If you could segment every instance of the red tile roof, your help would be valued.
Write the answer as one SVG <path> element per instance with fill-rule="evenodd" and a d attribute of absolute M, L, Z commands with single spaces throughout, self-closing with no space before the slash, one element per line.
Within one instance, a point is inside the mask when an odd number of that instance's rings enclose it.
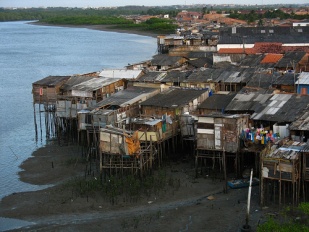
<path fill-rule="evenodd" d="M 267 54 L 263 59 L 261 62 L 262 63 L 277 63 L 283 56 L 283 54 Z"/>

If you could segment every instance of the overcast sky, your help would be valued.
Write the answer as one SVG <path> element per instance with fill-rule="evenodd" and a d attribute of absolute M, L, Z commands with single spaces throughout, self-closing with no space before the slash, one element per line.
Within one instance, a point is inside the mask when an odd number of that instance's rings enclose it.
<path fill-rule="evenodd" d="M 155 6 L 178 5 L 205 4 L 211 4 L 212 2 L 200 0 L 153 0 L 114 0 L 110 1 L 104 0 L 0 0 L 0 7 L 59 7 L 57 6 L 64 7 L 104 7 L 115 6 L 136 5 Z M 249 0 L 238 0 L 236 4 L 256 4 L 260 5 L 269 4 L 300 4 L 309 3 L 308 0 L 259 0 L 255 1 Z M 236 2 L 235 0 L 218 0 L 214 2 L 217 4 L 232 4 Z"/>

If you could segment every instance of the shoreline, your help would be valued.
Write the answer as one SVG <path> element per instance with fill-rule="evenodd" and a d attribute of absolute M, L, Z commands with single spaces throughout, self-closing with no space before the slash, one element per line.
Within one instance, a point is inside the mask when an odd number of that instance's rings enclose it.
<path fill-rule="evenodd" d="M 124 29 L 118 29 L 110 28 L 111 25 L 73 25 L 69 24 L 65 25 L 59 24 L 51 24 L 43 23 L 36 21 L 38 22 L 30 22 L 29 24 L 41 26 L 50 26 L 61 27 L 80 28 L 84 28 L 94 30 L 110 32 L 123 33 L 130 34 L 134 34 L 142 36 L 146 36 L 156 38 L 160 35 L 158 34 L 147 31 L 134 30 Z"/>
<path fill-rule="evenodd" d="M 19 219 L 31 223 L 27 227 L 21 227 L 23 231 L 43 230 L 48 231 L 92 231 L 102 227 L 106 231 L 179 231 L 190 225 L 190 231 L 226 231 L 231 227 L 233 232 L 244 223 L 247 192 L 247 188 L 232 190 L 228 190 L 228 193 L 222 193 L 224 181 L 212 178 L 205 174 L 196 179 L 194 165 L 191 161 L 185 162 L 170 163 L 162 168 L 167 174 L 167 180 L 180 180 L 179 188 L 168 186 L 163 190 L 158 192 L 152 192 L 148 197 L 141 192 L 136 200 L 125 200 L 125 196 L 119 196 L 114 204 L 103 191 L 90 192 L 85 195 L 80 195 L 77 190 L 70 185 L 70 181 L 82 179 L 86 177 L 85 165 L 80 147 L 74 145 L 60 146 L 54 143 L 41 148 L 34 152 L 31 157 L 24 161 L 20 166 L 23 171 L 19 172 L 20 180 L 24 182 L 40 185 L 52 184 L 52 186 L 44 189 L 30 192 L 18 192 L 5 197 L 0 201 L 0 218 Z M 264 214 L 258 204 L 258 187 L 254 187 L 252 193 L 252 214 L 250 218 L 250 224 L 255 229 Z M 20 228 L 11 228 L 10 230 L 19 231 Z M 86 178 L 93 178 L 90 174 Z"/>

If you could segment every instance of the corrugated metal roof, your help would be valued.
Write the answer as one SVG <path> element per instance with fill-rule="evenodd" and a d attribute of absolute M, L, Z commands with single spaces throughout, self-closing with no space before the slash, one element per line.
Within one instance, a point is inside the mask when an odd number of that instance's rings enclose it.
<path fill-rule="evenodd" d="M 299 76 L 297 82 L 297 84 L 309 85 L 309 72 L 302 72 Z"/>
<path fill-rule="evenodd" d="M 294 122 L 291 123 L 289 127 L 290 130 L 294 130 L 309 131 L 309 112 L 304 112 L 302 116 L 294 121 Z"/>
<path fill-rule="evenodd" d="M 154 55 L 150 62 L 151 64 L 151 65 L 168 66 L 172 66 L 179 62 L 183 57 L 179 56 L 170 56 L 166 54 L 164 54 Z"/>
<path fill-rule="evenodd" d="M 270 88 L 274 81 L 276 80 L 277 76 L 273 75 L 274 74 L 264 73 L 255 73 L 251 78 L 251 79 L 247 84 L 246 86 L 250 87 L 265 88 Z"/>
<path fill-rule="evenodd" d="M 282 68 L 292 68 L 294 69 L 299 61 L 305 56 L 306 52 L 289 52 L 285 53 L 284 57 L 279 60 L 276 64 L 275 67 Z M 309 38 L 308 41 L 309 43 Z"/>
<path fill-rule="evenodd" d="M 81 83 L 73 86 L 72 85 L 71 90 L 88 91 L 93 91 L 101 88 L 105 86 L 107 86 L 118 81 L 118 80 L 122 80 L 119 78 L 104 78 L 100 77 L 102 78 L 97 78 L 91 79 L 87 81 Z"/>
<path fill-rule="evenodd" d="M 260 120 L 278 122 L 292 122 L 302 115 L 304 111 L 309 103 L 309 96 L 304 95 L 284 94 L 276 94 L 266 102 L 267 106 L 262 110 L 256 114 L 252 115 L 252 119 L 256 120 Z"/>
<path fill-rule="evenodd" d="M 136 124 L 143 124 L 153 126 L 163 121 L 161 120 L 163 119 L 152 119 L 146 118 L 148 119 L 144 118 L 146 119 L 138 119 L 135 121 L 133 122 Z"/>
<path fill-rule="evenodd" d="M 204 57 L 206 58 L 202 57 L 204 58 L 199 58 L 192 60 L 188 60 L 187 62 L 191 65 L 197 68 L 206 67 L 211 67 L 213 64 L 213 60 L 212 58 Z"/>
<path fill-rule="evenodd" d="M 294 85 L 295 80 L 297 80 L 299 75 L 300 74 L 286 73 L 283 75 L 277 76 L 279 77 L 275 80 L 273 84 L 278 85 L 292 85 L 290 86 Z"/>
<path fill-rule="evenodd" d="M 267 104 L 265 103 L 270 96 L 271 98 L 272 94 L 268 94 L 251 93 L 243 94 L 237 94 L 226 108 L 227 111 L 248 111 L 259 112 L 263 106 Z"/>
<path fill-rule="evenodd" d="M 67 80 L 71 77 L 69 76 L 49 76 L 47 77 L 46 77 L 40 80 L 33 83 L 33 85 L 37 85 L 48 86 L 52 87 L 62 83 L 62 82 Z"/>
<path fill-rule="evenodd" d="M 253 44 L 257 42 L 261 42 L 292 43 L 309 43 L 309 29 L 306 27 L 302 27 L 302 30 L 300 31 L 292 27 L 238 27 L 236 28 L 221 28 L 220 31 L 220 35 L 219 39 L 218 44 Z"/>
<path fill-rule="evenodd" d="M 179 71 L 175 70 L 177 71 L 171 71 L 167 72 L 166 76 L 165 76 L 160 80 L 163 82 L 179 82 L 177 81 L 181 82 L 185 81 L 188 77 L 189 76 L 191 75 L 192 71 Z"/>
<path fill-rule="evenodd" d="M 97 78 L 99 77 L 91 76 L 72 76 L 67 82 L 62 85 L 61 89 L 65 90 L 63 91 L 67 91 L 69 90 L 75 85 L 77 85 L 86 81 L 96 78 Z"/>
<path fill-rule="evenodd" d="M 166 76 L 167 72 L 157 71 L 150 71 L 146 73 L 138 78 L 137 81 L 142 82 L 159 82 Z"/>
<path fill-rule="evenodd" d="M 127 105 L 132 104 L 137 102 L 148 95 L 159 91 L 159 89 L 153 88 L 149 88 L 137 87 L 133 86 L 118 92 L 103 100 L 99 102 L 94 106 L 89 108 L 91 109 L 98 108 L 109 105 L 114 106 L 119 106 L 129 104 Z M 134 98 L 135 102 L 131 102 Z"/>
<path fill-rule="evenodd" d="M 260 54 L 256 55 L 258 54 L 251 55 L 253 54 L 249 55 L 246 56 L 246 57 L 241 60 L 239 66 L 242 67 L 249 67 L 257 69 L 257 68 L 261 66 L 261 64 L 260 63 L 264 56 L 265 55 Z"/>
<path fill-rule="evenodd" d="M 203 89 L 204 90 L 188 89 L 170 89 L 160 93 L 153 97 L 141 103 L 142 106 L 155 106 L 169 108 L 173 108 L 182 107 L 189 103 L 191 101 L 192 101 L 208 91 L 209 90 Z"/>
<path fill-rule="evenodd" d="M 236 95 L 236 93 L 232 93 L 228 94 L 213 94 L 213 95 L 209 97 L 198 106 L 198 108 L 202 109 L 217 110 L 221 110 L 226 108 L 227 106 L 232 100 Z"/>
<path fill-rule="evenodd" d="M 103 69 L 99 74 L 99 76 L 109 78 L 113 78 L 128 79 L 132 79 L 136 78 L 141 75 L 142 71 L 143 72 L 142 70 L 138 70 L 120 69 Z"/>
<path fill-rule="evenodd" d="M 297 160 L 299 158 L 300 152 L 300 147 L 298 150 L 294 148 L 281 148 L 281 147 L 265 155 L 265 158 L 282 159 L 293 160 Z"/>

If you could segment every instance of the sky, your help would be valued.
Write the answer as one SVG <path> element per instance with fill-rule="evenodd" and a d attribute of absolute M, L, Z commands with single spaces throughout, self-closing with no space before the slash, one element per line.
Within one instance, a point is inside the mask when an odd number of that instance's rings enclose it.
<path fill-rule="evenodd" d="M 104 0 L 0 0 L 0 7 L 104 7 L 121 6 L 132 5 L 157 6 L 180 5 L 205 4 L 212 4 L 212 1 L 194 0 L 155 0 L 157 1 L 150 0 L 114 0 L 110 1 Z M 251 5 L 258 4 L 256 5 L 277 4 L 302 4 L 309 3 L 309 0 L 259 0 L 255 1 L 249 0 L 238 0 L 236 4 L 247 4 Z M 235 0 L 218 0 L 214 2 L 217 4 L 235 4 Z"/>

